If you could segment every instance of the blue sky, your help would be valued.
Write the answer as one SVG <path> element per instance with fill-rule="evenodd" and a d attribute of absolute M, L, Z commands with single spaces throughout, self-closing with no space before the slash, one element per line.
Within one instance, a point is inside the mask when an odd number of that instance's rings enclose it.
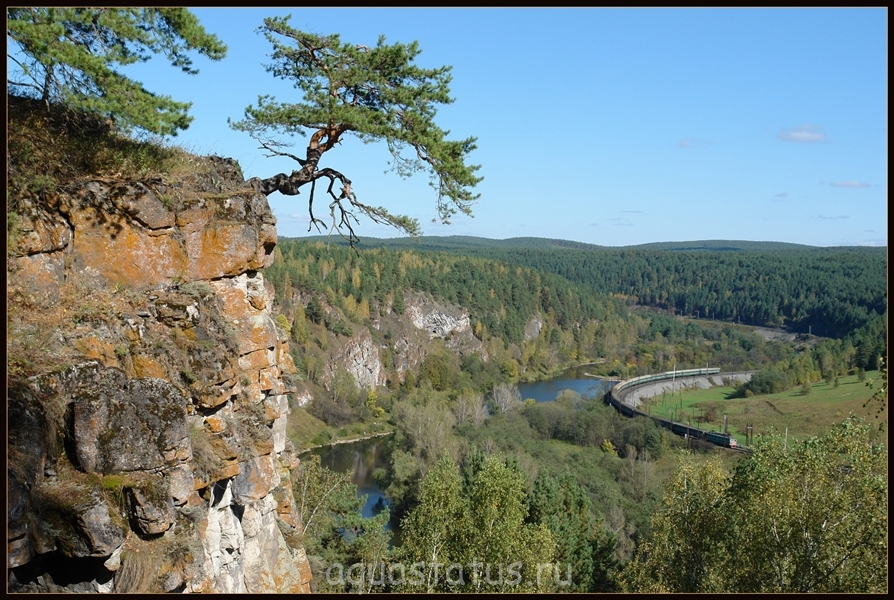
<path fill-rule="evenodd" d="M 406 180 L 386 171 L 389 157 L 384 145 L 365 145 L 353 137 L 325 156 L 321 165 L 336 168 L 351 179 L 359 200 L 418 218 L 426 235 L 468 235 L 499 239 L 523 236 L 565 239 L 609 246 L 712 239 L 792 242 L 816 246 L 887 245 L 887 9 L 584 9 L 204 8 L 193 10 L 207 30 L 229 45 L 228 57 L 216 64 L 197 56 L 198 76 L 185 76 L 158 58 L 125 71 L 153 91 L 193 102 L 193 124 L 173 140 L 194 152 L 236 158 L 247 177 L 289 172 L 297 165 L 286 158 L 266 158 L 252 138 L 227 126 L 263 93 L 288 102 L 297 91 L 264 70 L 271 46 L 256 30 L 266 16 L 292 15 L 293 27 L 321 34 L 339 33 L 343 41 L 373 46 L 382 33 L 388 42 L 419 42 L 422 52 L 416 62 L 426 68 L 452 65 L 454 103 L 439 108 L 437 123 L 455 139 L 478 136 L 478 149 L 469 156 L 483 177 L 473 217 L 458 216 L 450 225 L 435 224 L 435 194 L 423 173 Z M 308 236 L 307 193 L 290 197 L 270 195 L 280 237 Z M 358 232 L 361 237 L 396 237 L 396 231 L 362 219 Z M 302 155 L 307 140 L 295 138 L 297 154 Z"/>

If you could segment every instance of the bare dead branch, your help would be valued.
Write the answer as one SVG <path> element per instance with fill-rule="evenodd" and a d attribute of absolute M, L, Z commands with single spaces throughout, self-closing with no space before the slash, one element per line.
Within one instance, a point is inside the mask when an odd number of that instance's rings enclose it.
<path fill-rule="evenodd" d="M 258 140 L 261 145 L 261 148 L 269 152 L 267 157 L 278 156 L 284 156 L 292 159 L 299 163 L 302 167 L 306 165 L 307 161 L 287 152 L 276 150 L 274 146 L 282 146 L 274 142 Z"/>

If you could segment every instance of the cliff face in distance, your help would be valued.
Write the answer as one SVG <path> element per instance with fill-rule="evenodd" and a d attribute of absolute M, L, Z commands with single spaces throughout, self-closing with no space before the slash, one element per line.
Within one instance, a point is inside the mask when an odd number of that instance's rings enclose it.
<path fill-rule="evenodd" d="M 294 371 L 286 337 L 271 316 L 274 292 L 258 270 L 271 265 L 276 238 L 275 220 L 264 196 L 246 185 L 237 164 L 227 159 L 194 157 L 180 175 L 139 178 L 108 175 L 80 178 L 41 195 L 39 202 L 19 201 L 15 234 L 7 252 L 8 452 L 8 591 L 221 592 L 309 592 L 310 570 L 301 542 L 302 527 L 293 498 L 291 474 L 299 461 L 285 434 Z"/>

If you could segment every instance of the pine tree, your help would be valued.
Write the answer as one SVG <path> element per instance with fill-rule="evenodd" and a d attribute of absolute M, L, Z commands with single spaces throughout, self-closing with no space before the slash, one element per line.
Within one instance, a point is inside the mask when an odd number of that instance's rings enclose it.
<path fill-rule="evenodd" d="M 399 288 L 394 291 L 392 306 L 392 310 L 395 314 L 400 315 L 404 314 L 405 309 L 405 305 L 404 298 L 402 290 Z"/>
<path fill-rule="evenodd" d="M 471 214 L 471 204 L 480 196 L 471 191 L 482 179 L 474 174 L 479 167 L 465 164 L 466 156 L 476 148 L 474 136 L 454 142 L 446 139 L 448 133 L 435 125 L 436 105 L 453 103 L 449 92 L 450 66 L 424 70 L 413 63 L 420 50 L 417 43 L 387 45 L 383 36 L 374 47 L 342 42 L 339 35 L 316 35 L 291 28 L 289 18 L 267 18 L 259 29 L 273 46 L 272 63 L 265 68 L 276 77 L 293 83 L 301 97 L 288 102 L 278 102 L 271 96 L 260 96 L 257 105 L 246 107 L 244 120 L 230 123 L 234 129 L 248 133 L 271 155 L 294 159 L 301 167 L 288 175 L 281 173 L 259 181 L 260 191 L 267 194 L 277 191 L 286 195 L 297 195 L 300 188 L 310 183 L 309 212 L 311 225 L 339 232 L 353 245 L 357 240 L 353 227 L 358 211 L 378 223 L 388 224 L 414 236 L 421 233 L 416 219 L 390 213 L 387 209 L 359 203 L 349 178 L 333 168 L 319 168 L 320 158 L 352 133 L 365 143 L 385 142 L 392 157 L 391 169 L 403 178 L 419 171 L 429 171 L 437 197 L 438 218 L 445 224 L 457 213 Z M 325 181 L 333 218 L 328 226 L 313 214 L 314 191 L 317 180 Z M 285 151 L 286 145 L 277 136 L 304 135 L 305 129 L 311 132 L 303 158 Z"/>
<path fill-rule="evenodd" d="M 111 120 L 122 131 L 134 130 L 163 135 L 174 135 L 188 126 L 192 119 L 187 113 L 191 104 L 155 94 L 143 88 L 142 84 L 123 75 L 115 68 L 149 60 L 153 55 L 162 54 L 176 67 L 189 74 L 198 74 L 188 53 L 195 51 L 213 60 L 220 60 L 226 55 L 226 46 L 215 36 L 206 32 L 194 15 L 184 8 L 76 8 L 27 7 L 7 9 L 8 62 L 12 70 L 8 77 L 8 91 L 86 112 Z"/>
<path fill-rule="evenodd" d="M 306 308 L 305 313 L 307 318 L 314 323 L 320 324 L 324 321 L 325 313 L 322 304 L 316 296 L 312 296 Z"/>

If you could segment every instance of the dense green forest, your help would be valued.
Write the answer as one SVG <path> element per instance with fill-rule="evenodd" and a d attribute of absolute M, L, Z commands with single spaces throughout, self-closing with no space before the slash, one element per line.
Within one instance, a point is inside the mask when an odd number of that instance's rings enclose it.
<path fill-rule="evenodd" d="M 396 432 L 391 439 L 391 466 L 376 477 L 389 499 L 391 514 L 401 521 L 403 545 L 388 551 L 384 512 L 373 521 L 360 519 L 352 487 L 342 488 L 327 512 L 330 518 L 308 546 L 326 564 L 364 561 L 392 565 L 423 562 L 426 556 L 459 564 L 469 560 L 468 547 L 487 548 L 495 563 L 524 555 L 525 560 L 568 566 L 567 588 L 559 577 L 542 580 L 523 570 L 500 590 L 611 591 L 732 589 L 708 579 L 671 580 L 660 570 L 666 562 L 649 561 L 648 545 L 661 536 L 691 540 L 698 534 L 673 521 L 674 502 L 698 503 L 698 490 L 682 496 L 671 487 L 690 468 L 713 474 L 692 481 L 720 497 L 711 466 L 676 466 L 676 458 L 685 448 L 703 458 L 718 451 L 696 441 L 683 442 L 646 419 L 626 419 L 600 402 L 566 391 L 554 403 L 523 402 L 510 382 L 547 377 L 570 365 L 592 362 L 592 372 L 619 377 L 711 364 L 725 370 L 757 370 L 753 386 L 743 386 L 739 393 L 756 395 L 762 382 L 783 382 L 787 388 L 879 368 L 886 353 L 885 254 L 857 249 L 718 250 L 719 244 L 707 244 L 705 250 L 645 250 L 567 249 L 551 242 L 533 241 L 533 248 L 503 248 L 471 238 L 436 244 L 439 248 L 349 247 L 317 241 L 281 239 L 266 275 L 276 288 L 281 316 L 295 341 L 293 355 L 300 369 L 317 362 L 326 335 L 349 336 L 354 327 L 368 327 L 387 355 L 392 351 L 389 335 L 370 325 L 387 312 L 403 313 L 405 293 L 418 290 L 467 309 L 476 337 L 488 348 L 489 361 L 477 355 L 460 357 L 435 339 L 418 370 L 399 382 L 389 378 L 389 390 L 361 390 L 339 379 L 340 392 L 320 395 L 307 410 L 332 428 L 387 419 Z M 696 290 L 725 288 L 724 299 L 750 299 L 779 307 L 790 290 L 800 289 L 794 313 L 845 304 L 855 309 L 834 322 L 840 338 L 801 337 L 793 342 L 770 340 L 730 320 L 685 318 L 665 312 L 635 310 L 635 304 L 668 305 L 645 297 L 643 282 L 659 278 L 679 284 L 667 289 L 681 297 Z M 368 579 L 330 581 L 318 573 L 317 590 L 382 591 L 496 591 L 479 580 L 441 580 L 429 569 L 419 577 L 375 589 Z M 613 272 L 625 274 L 636 284 L 621 291 L 607 291 L 592 281 Z M 496 501 L 503 505 L 486 531 L 475 517 Z M 779 586 L 763 576 L 752 584 L 762 590 L 791 589 L 790 574 Z M 543 319 L 541 331 L 526 337 L 525 324 L 537 314 Z M 873 590 L 879 584 L 861 568 L 859 585 Z M 830 586 L 814 581 L 811 589 L 851 589 L 840 579 Z M 320 487 L 336 475 L 312 466 Z M 864 308 L 877 289 L 883 290 L 878 310 Z M 763 464 L 782 478 L 795 476 L 776 463 Z M 352 544 L 344 540 L 345 526 L 359 533 Z M 724 540 L 734 546 L 745 533 L 731 532 Z M 741 503 L 728 511 L 753 511 L 754 504 Z M 720 509 L 710 518 L 722 520 L 728 512 Z M 324 303 L 344 317 L 334 319 Z M 794 542 L 783 551 L 798 553 Z"/>
<path fill-rule="evenodd" d="M 623 310 L 622 304 L 604 295 L 585 292 L 563 277 L 484 258 L 471 257 L 442 252 L 393 251 L 381 249 L 356 252 L 343 247 L 295 241 L 284 241 L 277 244 L 275 264 L 267 270 L 267 277 L 277 288 L 277 297 L 287 281 L 297 288 L 334 295 L 337 306 L 365 305 L 369 308 L 347 313 L 369 318 L 369 310 L 384 311 L 394 294 L 402 290 L 426 291 L 436 298 L 457 304 L 469 310 L 480 338 L 498 336 L 511 343 L 521 343 L 526 320 L 537 312 L 553 315 L 557 324 L 564 329 L 594 319 L 605 320 Z"/>
<path fill-rule="evenodd" d="M 356 250 L 317 242 L 286 239 L 276 247 L 274 265 L 267 270 L 288 321 L 323 321 L 316 301 L 325 299 L 355 324 L 368 324 L 371 317 L 394 308 L 400 312 L 404 291 L 418 290 L 467 309 L 475 335 L 488 344 L 505 378 L 533 379 L 573 364 L 600 361 L 602 374 L 624 377 L 709 363 L 730 370 L 769 368 L 791 372 L 793 384 L 848 372 L 856 368 L 875 370 L 887 350 L 885 282 L 885 255 L 867 250 L 702 253 L 643 251 L 606 252 L 505 250 L 503 260 L 457 252 L 376 248 Z M 645 288 L 627 289 L 633 296 L 568 279 L 573 276 L 582 281 L 587 275 L 605 277 L 596 266 L 623 272 L 636 281 L 654 280 L 683 281 L 673 300 L 686 306 L 701 306 L 684 294 L 722 296 L 725 302 L 751 301 L 773 306 L 786 305 L 788 290 L 799 289 L 794 314 L 819 306 L 842 335 L 816 343 L 806 351 L 796 351 L 791 344 L 769 341 L 720 318 L 683 320 L 665 314 L 633 312 L 628 306 L 634 298 L 642 303 Z M 536 315 L 540 315 L 544 324 L 537 338 L 524 339 L 525 324 Z M 293 306 L 294 290 L 301 290 L 313 299 L 305 305 Z M 725 269 L 737 273 L 732 292 L 725 276 Z M 348 333 L 343 322 L 327 323 L 337 333 Z M 543 264 L 546 270 L 517 263 Z M 293 335 L 306 330 L 299 322 Z M 649 274 L 634 274 L 637 266 Z M 704 290 L 724 288 L 720 293 Z"/>
<path fill-rule="evenodd" d="M 635 303 L 674 309 L 681 314 L 774 327 L 785 327 L 791 330 L 829 337 L 842 337 L 886 311 L 886 248 L 835 248 L 831 249 L 720 252 L 716 251 L 616 250 L 583 253 L 571 251 L 478 251 L 480 255 L 557 274 L 583 286 L 622 296 Z"/>
<path fill-rule="evenodd" d="M 296 405 L 289 426 L 392 428 L 390 470 L 375 473 L 402 525 L 403 545 L 390 548 L 389 509 L 366 519 L 348 474 L 330 472 L 309 456 L 294 465 L 293 492 L 303 529 L 297 544 L 311 557 L 315 591 L 887 592 L 887 455 L 885 430 L 849 417 L 815 437 L 799 441 L 772 433 L 758 438 L 748 458 L 668 434 L 648 418 L 625 418 L 596 399 L 563 392 L 554 402 L 523 401 L 512 382 L 547 377 L 570 365 L 592 363 L 593 373 L 621 377 L 708 364 L 727 370 L 757 370 L 744 395 L 803 385 L 805 397 L 819 378 L 837 387 L 839 375 L 856 372 L 862 388 L 866 370 L 880 369 L 873 399 L 887 403 L 886 248 L 813 248 L 774 243 L 709 241 L 612 248 L 559 240 L 442 238 L 424 244 L 411 240 L 348 248 L 311 241 L 281 240 L 266 276 L 276 290 L 277 323 L 290 336 L 297 375 L 315 394 L 307 410 Z M 101 10 L 8 9 L 8 36 L 27 56 L 12 87 L 29 90 L 33 102 L 84 108 L 126 130 L 169 135 L 189 125 L 188 105 L 150 93 L 116 71 L 117 66 L 163 52 L 178 67 L 192 74 L 186 49 L 219 60 L 226 50 L 186 9 Z M 76 173 L 121 172 L 122 165 L 160 164 L 168 151 L 126 141 L 110 155 L 89 136 L 73 150 L 58 143 L 11 143 L 8 234 L 20 235 L 18 212 Z M 387 357 L 396 351 L 390 332 L 372 326 L 383 314 L 403 314 L 408 293 L 420 291 L 468 310 L 474 334 L 488 353 L 459 356 L 441 340 L 432 340 L 418 369 L 397 377 Z M 343 338 L 367 326 L 389 371 L 387 389 L 359 389 L 344 368 L 323 387 L 321 362 L 332 337 Z M 453 190 L 440 216 L 468 211 L 478 167 L 451 162 L 434 172 Z M 290 194 L 319 177 L 348 181 L 340 172 L 314 169 L 322 152 L 314 142 L 307 170 L 260 181 L 264 191 Z M 252 134 L 278 124 L 300 125 L 301 112 L 281 113 L 268 95 L 235 126 Z M 435 145 L 454 158 L 474 149 L 474 138 L 448 143 L 434 126 L 401 139 L 421 152 Z M 738 323 L 784 327 L 807 335 L 793 342 L 769 341 Z M 416 222 L 353 202 L 354 208 L 405 231 L 416 232 Z M 351 94 L 356 102 L 335 112 L 381 109 L 382 94 Z M 329 41 L 283 28 L 286 20 L 267 20 L 265 26 L 318 44 Z M 308 54 L 285 52 L 275 43 L 274 59 L 311 58 L 312 70 L 323 64 Z M 325 128 L 326 150 L 337 147 L 339 134 Z M 446 95 L 446 70 L 433 72 Z M 328 111 L 334 106 L 330 93 L 321 97 Z M 361 50 L 348 44 L 340 51 L 354 55 Z M 370 73 L 363 62 L 350 73 Z M 57 35 L 62 24 L 73 36 Z"/>
<path fill-rule="evenodd" d="M 438 238 L 420 243 L 419 247 L 464 253 L 559 275 L 584 288 L 620 296 L 631 303 L 671 309 L 681 314 L 787 329 L 816 335 L 841 338 L 886 311 L 887 248 L 859 247 L 823 248 L 764 242 L 702 242 L 651 244 L 621 248 L 610 248 L 527 238 L 488 242 L 480 238 Z M 367 240 L 367 246 L 408 247 L 412 240 Z"/>

